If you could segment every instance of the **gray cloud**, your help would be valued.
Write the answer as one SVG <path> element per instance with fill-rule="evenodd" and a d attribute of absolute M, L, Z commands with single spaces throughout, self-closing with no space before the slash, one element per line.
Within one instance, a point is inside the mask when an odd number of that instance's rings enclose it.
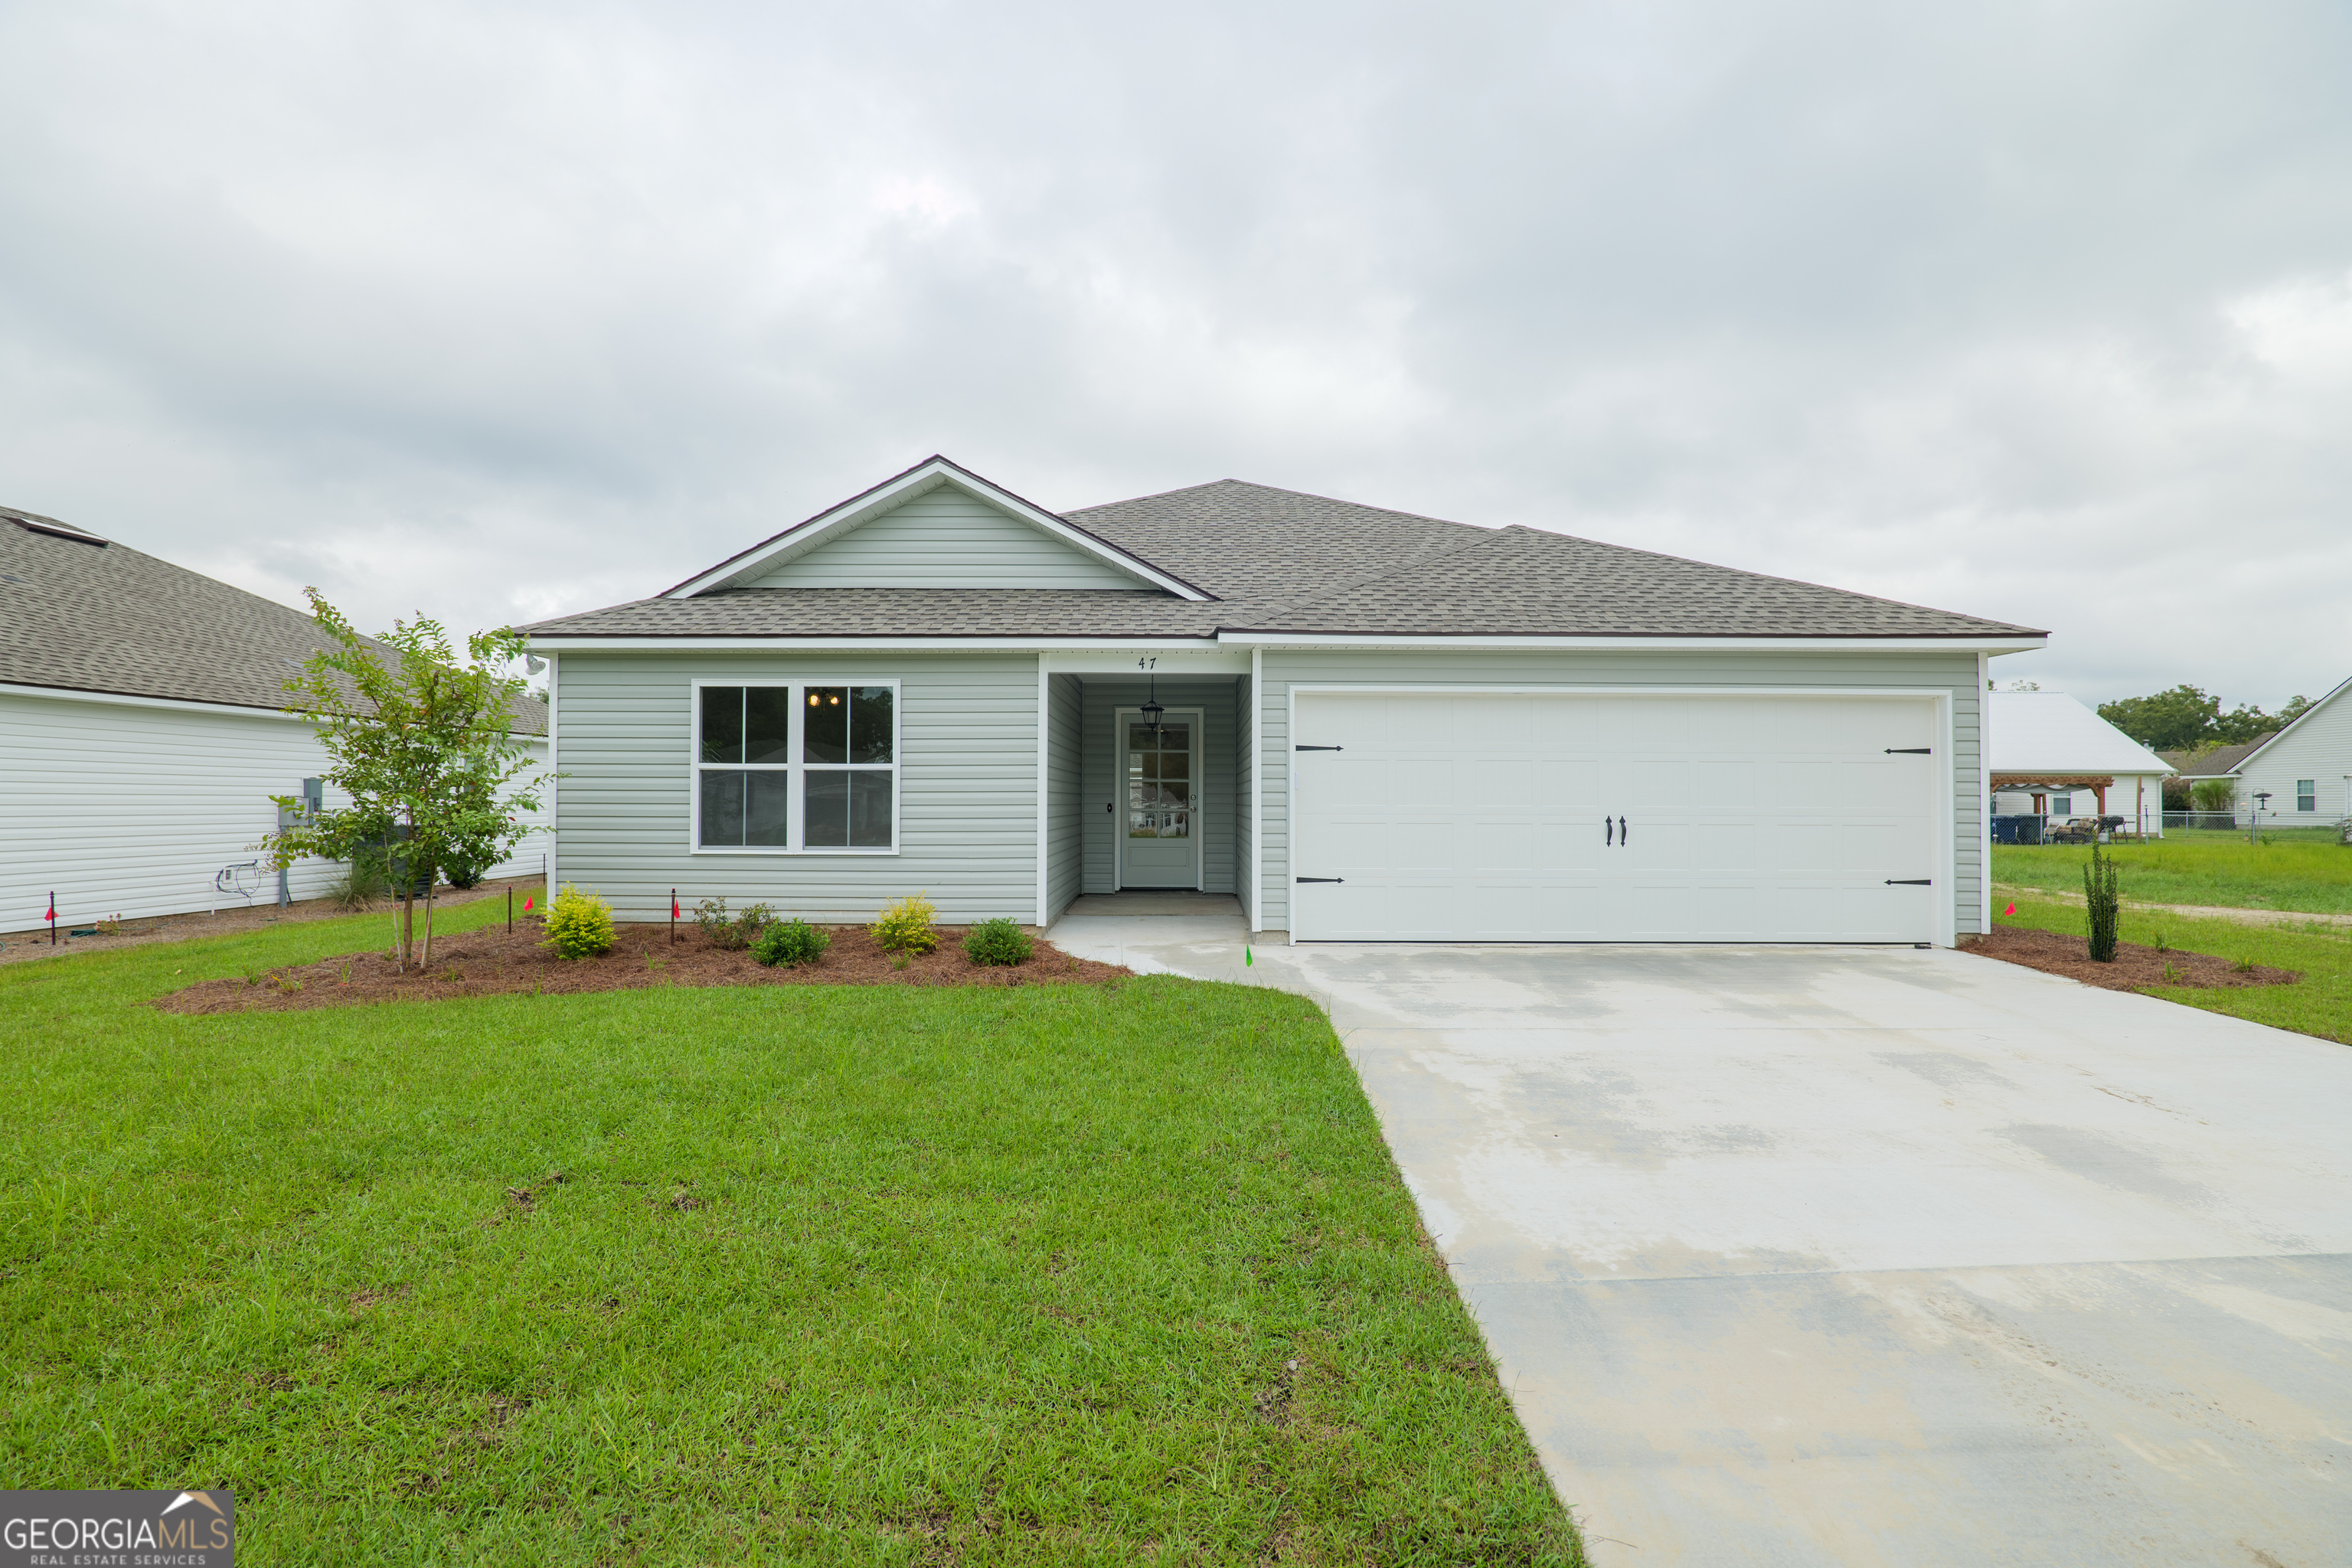
<path fill-rule="evenodd" d="M 148 5 L 0 6 L 0 54 L 15 67 L 0 157 L 0 495 L 290 602 L 314 582 L 372 624 L 421 607 L 466 627 L 639 596 L 936 448 L 1051 506 L 1073 506 L 1232 475 L 1481 522 L 1527 522 L 2053 627 L 2053 648 L 1995 666 L 2094 699 L 2189 679 L 2269 704 L 2352 674 L 2339 629 L 2352 570 L 2352 17 L 2333 6 L 1999 5 L 1941 15 L 1856 5 L 1309 5 L 1124 14 L 1084 5 Z"/>

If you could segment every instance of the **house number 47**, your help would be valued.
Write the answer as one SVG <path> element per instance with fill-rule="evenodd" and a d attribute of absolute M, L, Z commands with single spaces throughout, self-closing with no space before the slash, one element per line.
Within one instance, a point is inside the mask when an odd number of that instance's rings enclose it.
<path fill-rule="evenodd" d="M 1138 668 L 1148 670 L 1156 668 L 1156 657 L 1150 658 L 1139 658 L 1138 661 Z"/>

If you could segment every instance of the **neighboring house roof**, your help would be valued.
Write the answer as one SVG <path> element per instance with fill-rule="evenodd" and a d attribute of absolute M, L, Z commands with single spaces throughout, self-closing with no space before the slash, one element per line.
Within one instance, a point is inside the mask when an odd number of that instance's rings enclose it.
<path fill-rule="evenodd" d="M 1997 774 L 2154 774 L 2173 772 L 2173 766 L 2067 694 L 2046 692 L 1991 692 L 1987 694 L 1990 752 L 1989 771 Z"/>
<path fill-rule="evenodd" d="M 1172 593 L 1054 589 L 741 588 L 722 585 L 749 551 L 683 584 L 710 582 L 713 590 L 646 600 L 541 622 L 524 629 L 541 637 L 1208 637 L 1223 632 L 1385 635 L 1979 638 L 2045 636 L 2036 629 L 1523 527 L 1489 530 L 1230 479 L 1067 513 L 1064 521 L 1214 599 L 1191 602 Z"/>
<path fill-rule="evenodd" d="M 2202 752 L 2177 751 L 2158 753 L 2184 778 L 2200 779 L 2223 776 L 2235 773 L 2244 762 L 2276 736 L 2274 731 L 2244 743 L 2224 746 Z"/>
<path fill-rule="evenodd" d="M 2268 749 L 2272 744 L 2313 723 L 2324 710 L 2327 710 L 2352 689 L 2352 679 L 2347 679 L 2330 690 L 2279 731 L 2256 739 L 2231 764 L 2231 770 L 2241 772 L 2254 760 L 2256 752 Z"/>
<path fill-rule="evenodd" d="M 279 710 L 287 704 L 282 684 L 311 652 L 331 646 L 309 615 L 39 514 L 0 507 L 0 683 Z M 545 704 L 528 698 L 517 705 L 518 728 L 527 733 L 545 733 Z"/>

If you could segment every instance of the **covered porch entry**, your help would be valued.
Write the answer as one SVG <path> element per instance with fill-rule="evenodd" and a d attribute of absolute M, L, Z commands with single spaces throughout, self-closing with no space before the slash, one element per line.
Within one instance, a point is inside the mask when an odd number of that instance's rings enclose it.
<path fill-rule="evenodd" d="M 1118 668 L 1048 667 L 1042 680 L 1047 711 L 1045 910 L 1049 922 L 1083 896 L 1238 894 L 1246 857 L 1248 771 L 1243 717 L 1248 710 L 1246 655 L 1234 669 L 1231 655 L 1127 655 Z"/>

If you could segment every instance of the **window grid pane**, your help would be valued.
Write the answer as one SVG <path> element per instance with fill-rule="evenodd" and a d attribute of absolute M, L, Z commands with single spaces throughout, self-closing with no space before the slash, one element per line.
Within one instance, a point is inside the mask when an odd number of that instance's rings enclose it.
<path fill-rule="evenodd" d="M 777 686 L 701 687 L 698 766 L 698 847 L 790 849 L 795 771 L 801 773 L 802 848 L 889 850 L 895 847 L 895 689 L 888 686 Z M 801 758 L 793 757 L 789 730 L 796 709 L 803 729 Z"/>

